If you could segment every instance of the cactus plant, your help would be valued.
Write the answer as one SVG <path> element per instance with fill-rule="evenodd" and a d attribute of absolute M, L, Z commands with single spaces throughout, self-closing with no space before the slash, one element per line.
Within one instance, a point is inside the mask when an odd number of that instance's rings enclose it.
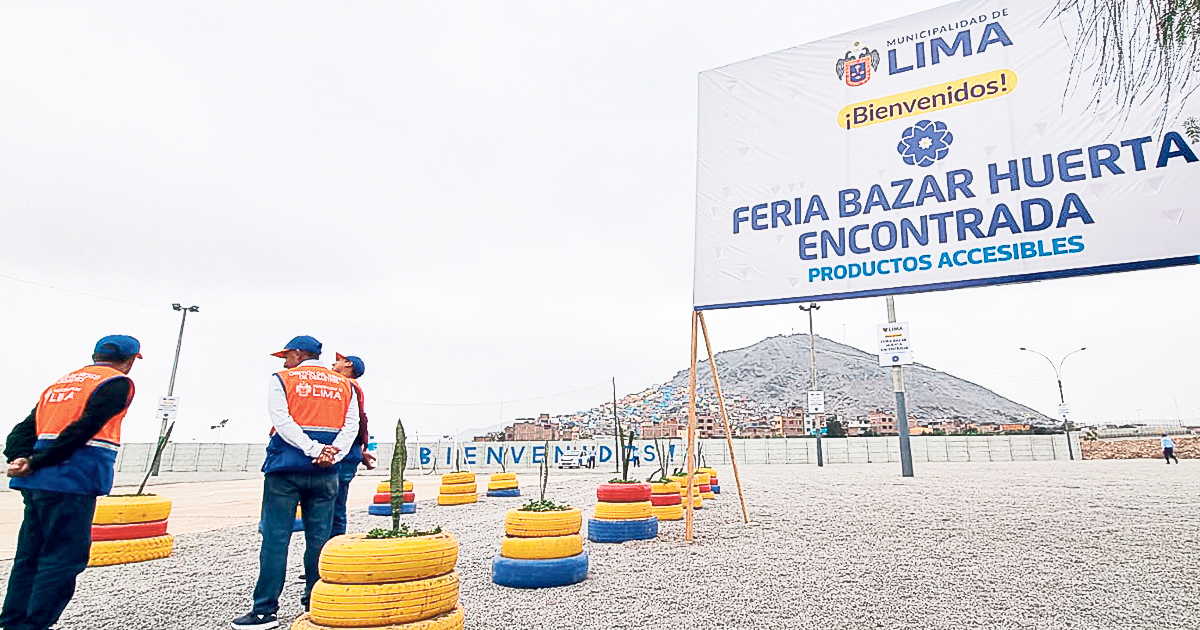
<path fill-rule="evenodd" d="M 407 452 L 404 427 L 401 419 L 397 419 L 396 428 L 396 441 L 391 463 L 390 486 L 390 491 L 392 510 L 392 518 L 393 530 L 400 532 L 400 518 L 403 500 L 404 472 L 407 462 Z"/>
<path fill-rule="evenodd" d="M 544 456 L 543 456 L 539 472 L 540 476 L 540 486 L 539 501 L 545 501 L 545 496 L 548 483 L 549 463 L 549 452 L 550 444 L 548 440 L 544 444 Z"/>

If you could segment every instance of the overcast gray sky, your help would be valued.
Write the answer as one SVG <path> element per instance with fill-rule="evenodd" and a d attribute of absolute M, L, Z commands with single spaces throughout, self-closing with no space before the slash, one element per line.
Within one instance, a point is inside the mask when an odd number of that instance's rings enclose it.
<path fill-rule="evenodd" d="M 615 375 L 620 395 L 666 380 L 688 363 L 698 72 L 944 4 L 937 2 L 688 2 L 216 2 L 6 3 L 0 7 L 0 285 L 7 360 L 1 364 L 0 426 L 18 423 L 53 379 L 87 362 L 95 338 L 112 332 L 136 335 L 146 356 L 133 371 L 138 394 L 125 425 L 125 442 L 153 439 L 157 398 L 166 392 L 179 321 L 171 302 L 202 307 L 188 321 L 176 389 L 181 401 L 177 439 L 213 440 L 212 423 L 229 417 L 223 441 L 266 440 L 266 379 L 281 363 L 268 355 L 296 334 L 311 334 L 333 351 L 363 356 L 370 414 L 381 437 L 401 414 L 412 432 L 429 434 L 590 407 L 610 396 L 608 380 Z M 1058 357 L 1087 345 L 1065 365 L 1065 389 L 1078 421 L 1200 417 L 1196 267 L 896 298 L 900 319 L 909 322 L 917 359 L 1052 415 L 1058 403 L 1052 368 L 1021 345 Z M 742 347 L 774 334 L 807 331 L 794 305 L 709 313 L 709 325 L 718 349 Z M 876 325 L 886 320 L 883 298 L 828 303 L 817 313 L 817 333 L 873 351 Z"/>

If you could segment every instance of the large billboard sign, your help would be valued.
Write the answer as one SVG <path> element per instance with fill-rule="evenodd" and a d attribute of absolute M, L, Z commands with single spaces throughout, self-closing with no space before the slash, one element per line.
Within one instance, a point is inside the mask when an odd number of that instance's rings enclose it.
<path fill-rule="evenodd" d="M 971 0 L 700 73 L 694 306 L 705 309 L 925 291 L 1200 263 L 1200 144 L 1191 144 L 1182 121 L 1200 114 L 1200 95 L 1164 116 L 1162 101 L 1124 107 L 1094 98 L 1092 69 L 1078 59 L 1069 37 L 1074 25 L 1064 25 L 1047 0 Z"/>

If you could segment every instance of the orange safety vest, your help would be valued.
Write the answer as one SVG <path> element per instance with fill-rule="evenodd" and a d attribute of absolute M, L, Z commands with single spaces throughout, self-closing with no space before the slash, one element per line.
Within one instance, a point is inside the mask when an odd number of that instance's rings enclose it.
<path fill-rule="evenodd" d="M 347 378 L 330 369 L 320 366 L 299 366 L 278 372 L 287 400 L 289 413 L 293 419 L 303 430 L 328 430 L 339 431 L 344 426 L 352 392 L 352 386 Z"/>
<path fill-rule="evenodd" d="M 35 416 L 38 439 L 56 439 L 64 429 L 82 416 L 91 395 L 101 384 L 118 377 L 127 377 L 124 373 L 108 365 L 90 365 L 63 376 L 44 391 L 38 403 Z M 121 424 L 128 410 L 127 405 L 124 410 L 112 417 L 88 443 L 89 446 L 98 446 L 115 450 L 120 444 Z M 129 398 L 131 402 L 134 393 L 131 384 Z"/>

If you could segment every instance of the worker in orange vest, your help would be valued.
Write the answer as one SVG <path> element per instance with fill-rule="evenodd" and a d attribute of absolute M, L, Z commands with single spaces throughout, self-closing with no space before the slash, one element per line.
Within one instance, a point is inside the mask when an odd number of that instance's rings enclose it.
<path fill-rule="evenodd" d="M 307 610 L 312 589 L 319 576 L 318 562 L 322 548 L 330 535 L 334 506 L 338 491 L 337 464 L 351 448 L 359 428 L 357 398 L 349 379 L 318 363 L 323 344 L 311 336 L 297 336 L 272 356 L 284 358 L 284 369 L 271 377 L 268 392 L 268 409 L 273 429 L 262 470 L 264 474 L 262 517 L 263 530 L 259 573 L 253 596 L 253 607 L 250 612 L 231 621 L 232 630 L 265 630 L 277 627 L 278 601 L 285 583 L 287 556 L 297 505 L 301 506 L 305 537 L 304 562 L 306 585 L 302 603 Z"/>
<path fill-rule="evenodd" d="M 123 419 L 134 396 L 134 382 L 127 376 L 136 360 L 141 358 L 139 340 L 126 335 L 112 335 L 101 338 L 95 345 L 92 364 L 65 375 L 44 391 L 32 413 L 9 433 L 5 450 L 11 487 L 22 493 L 25 509 L 6 595 L 0 617 L 0 627 L 9 630 L 45 630 L 56 623 L 74 593 L 76 578 L 85 568 L 89 559 L 92 523 L 97 497 L 111 492 Z"/>

